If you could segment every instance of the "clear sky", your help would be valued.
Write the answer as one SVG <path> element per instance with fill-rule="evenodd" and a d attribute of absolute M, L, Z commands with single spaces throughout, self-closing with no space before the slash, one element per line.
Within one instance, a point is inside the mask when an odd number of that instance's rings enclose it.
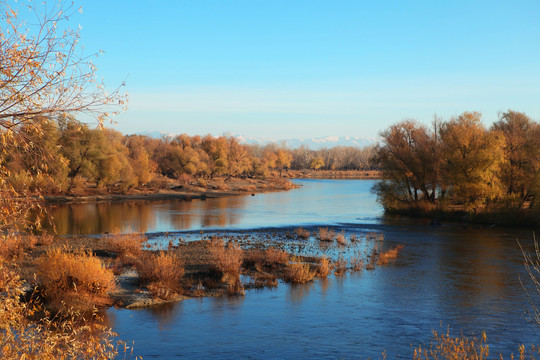
<path fill-rule="evenodd" d="M 487 125 L 497 118 L 497 112 L 512 109 L 525 112 L 534 119 L 540 119 L 540 1 L 371 1 L 221 0 L 217 1 L 129 0 L 88 0 L 75 3 L 83 6 L 83 14 L 74 16 L 69 22 L 82 25 L 81 41 L 88 53 L 101 49 L 106 52 L 97 62 L 99 73 L 109 87 L 114 87 L 126 78 L 130 102 L 128 111 L 117 118 L 117 129 L 125 133 L 152 131 L 217 135 L 227 132 L 252 136 L 276 138 L 338 136 L 376 136 L 379 131 L 404 118 L 413 118 L 428 124 L 435 113 L 446 118 L 468 110 L 482 112 Z"/>

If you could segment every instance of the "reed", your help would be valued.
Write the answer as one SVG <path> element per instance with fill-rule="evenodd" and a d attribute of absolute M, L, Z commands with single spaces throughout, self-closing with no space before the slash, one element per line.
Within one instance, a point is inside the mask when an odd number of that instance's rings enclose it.
<path fill-rule="evenodd" d="M 181 292 L 181 284 L 184 274 L 184 264 L 177 254 L 173 252 L 160 252 L 156 254 L 148 254 L 142 257 L 141 261 L 138 262 L 136 266 L 141 281 L 145 284 L 154 297 L 158 297 L 164 299 L 169 299 Z"/>
<path fill-rule="evenodd" d="M 331 264 L 327 257 L 323 257 L 320 259 L 320 263 L 317 272 L 317 276 L 322 277 L 327 277 L 331 270 Z"/>
<path fill-rule="evenodd" d="M 106 249 L 113 252 L 117 255 L 117 259 L 124 265 L 136 265 L 142 253 L 142 249 L 144 244 L 148 245 L 147 241 L 147 237 L 142 234 L 136 233 L 115 233 L 105 237 L 105 243 Z"/>
<path fill-rule="evenodd" d="M 333 230 L 326 228 L 319 227 L 318 230 L 318 237 L 320 241 L 334 241 L 335 233 Z"/>
<path fill-rule="evenodd" d="M 287 271 L 284 278 L 285 281 L 298 284 L 305 283 L 311 281 L 315 276 L 315 272 L 311 271 L 309 263 L 304 263 L 300 260 L 296 258 L 289 264 Z"/>
<path fill-rule="evenodd" d="M 403 249 L 404 245 L 400 244 L 384 252 L 380 253 L 378 259 L 377 264 L 380 265 L 384 265 L 388 264 L 390 260 L 395 260 L 398 256 L 399 252 Z"/>
<path fill-rule="evenodd" d="M 298 238 L 304 239 L 308 239 L 309 238 L 311 234 L 308 230 L 301 227 L 298 228 L 294 230 L 294 231 Z"/>
<path fill-rule="evenodd" d="M 347 262 L 342 255 L 340 255 L 337 260 L 334 264 L 334 275 L 341 276 L 345 274 L 347 270 Z"/>

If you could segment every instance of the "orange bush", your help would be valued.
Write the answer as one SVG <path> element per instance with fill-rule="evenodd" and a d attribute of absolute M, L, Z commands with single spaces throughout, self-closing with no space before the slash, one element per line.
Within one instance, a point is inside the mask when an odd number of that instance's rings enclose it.
<path fill-rule="evenodd" d="M 347 270 L 347 261 L 340 255 L 338 259 L 334 264 L 334 275 L 336 275 L 340 276 L 345 274 Z"/>
<path fill-rule="evenodd" d="M 335 233 L 334 231 L 327 228 L 318 228 L 318 236 L 319 240 L 324 241 L 333 241 L 334 239 Z"/>
<path fill-rule="evenodd" d="M 147 254 L 136 265 L 141 280 L 147 287 L 154 296 L 166 299 L 171 297 L 175 294 L 180 292 L 181 288 L 181 284 L 184 274 L 184 266 L 182 261 L 175 253 L 167 252 L 161 252 L 157 254 Z"/>
<path fill-rule="evenodd" d="M 142 246 L 147 241 L 147 237 L 142 234 L 136 233 L 117 233 L 106 236 L 106 248 L 116 254 L 120 262 L 126 265 L 135 265 L 142 252 Z"/>
<path fill-rule="evenodd" d="M 331 270 L 331 266 L 330 262 L 327 257 L 322 257 L 320 261 L 319 267 L 317 273 L 318 276 L 323 277 L 327 277 Z"/>
<path fill-rule="evenodd" d="M 226 245 L 222 239 L 212 241 L 209 248 L 209 251 L 211 259 L 211 267 L 223 274 L 235 275 L 239 275 L 241 266 L 243 261 L 243 250 L 239 247 L 231 243 Z"/>
<path fill-rule="evenodd" d="M 306 239 L 311 235 L 309 231 L 308 230 L 301 227 L 298 228 L 294 230 L 294 231 L 299 238 Z"/>
<path fill-rule="evenodd" d="M 285 275 L 284 280 L 291 283 L 305 283 L 311 281 L 315 276 L 315 272 L 311 271 L 309 264 L 301 262 L 299 259 L 295 259 L 290 263 Z"/>
<path fill-rule="evenodd" d="M 94 305 L 99 306 L 109 305 L 110 301 L 108 293 L 116 288 L 114 274 L 104 266 L 100 259 L 96 257 L 90 252 L 78 250 L 73 250 L 65 248 L 55 248 L 45 253 L 38 261 L 38 276 L 41 288 L 46 299 L 53 305 L 59 305 L 62 301 L 66 307 L 85 308 L 90 308 Z"/>

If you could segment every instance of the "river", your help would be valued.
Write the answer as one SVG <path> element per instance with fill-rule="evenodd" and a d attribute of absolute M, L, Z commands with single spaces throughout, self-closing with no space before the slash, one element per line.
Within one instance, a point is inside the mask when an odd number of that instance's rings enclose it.
<path fill-rule="evenodd" d="M 158 307 L 138 310 L 111 309 L 106 312 L 107 321 L 123 340 L 135 341 L 135 353 L 146 358 L 300 358 L 380 358 L 382 351 L 386 351 L 388 359 L 411 359 L 414 346 L 429 342 L 432 330 L 445 331 L 448 326 L 452 335 L 478 335 L 486 331 L 491 354 L 517 352 L 518 344 L 539 344 L 538 327 L 525 319 L 524 314 L 529 304 L 518 277 L 527 280 L 517 238 L 530 250 L 533 230 L 453 224 L 434 226 L 427 220 L 386 217 L 370 190 L 373 180 L 294 180 L 303 187 L 293 191 L 204 200 L 84 204 L 56 206 L 52 211 L 59 234 L 97 234 L 128 229 L 143 232 L 158 238 L 165 232 L 194 240 L 202 233 L 226 231 L 237 233 L 280 232 L 302 225 L 312 230 L 319 226 L 329 226 L 360 235 L 374 231 L 383 233 L 388 244 L 405 244 L 396 262 L 387 266 L 295 286 L 280 283 L 277 288 L 247 291 L 245 297 L 229 297 L 194 299 Z"/>

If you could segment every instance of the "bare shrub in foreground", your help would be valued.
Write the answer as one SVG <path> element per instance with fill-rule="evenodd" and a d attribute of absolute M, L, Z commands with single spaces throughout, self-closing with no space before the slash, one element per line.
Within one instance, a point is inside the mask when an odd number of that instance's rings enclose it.
<path fill-rule="evenodd" d="M 363 269 L 364 263 L 361 252 L 360 251 L 358 252 L 352 256 L 350 260 L 351 268 L 354 271 L 360 271 Z"/>
<path fill-rule="evenodd" d="M 165 299 L 170 299 L 173 295 L 181 292 L 181 284 L 184 274 L 184 266 L 182 261 L 175 253 L 169 252 L 161 252 L 156 254 L 148 254 L 142 257 L 141 261 L 137 263 L 136 267 L 142 282 L 146 284 L 153 296 Z"/>

